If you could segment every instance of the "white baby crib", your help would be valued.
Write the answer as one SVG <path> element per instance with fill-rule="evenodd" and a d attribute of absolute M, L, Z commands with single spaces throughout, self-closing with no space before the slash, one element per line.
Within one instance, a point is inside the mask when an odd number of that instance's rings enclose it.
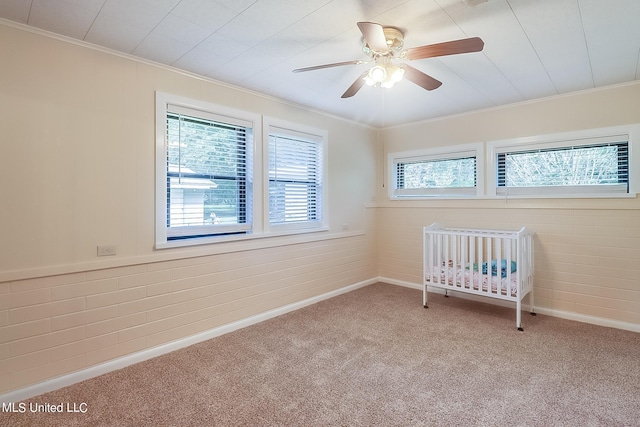
<path fill-rule="evenodd" d="M 427 309 L 428 303 L 427 287 L 445 289 L 445 295 L 450 291 L 461 292 L 516 302 L 516 327 L 522 332 L 521 313 L 522 300 L 527 294 L 531 294 L 529 299 L 531 314 L 535 315 L 533 303 L 533 233 L 525 228 L 515 231 L 446 228 L 436 223 L 424 228 L 423 239 L 423 305 Z"/>

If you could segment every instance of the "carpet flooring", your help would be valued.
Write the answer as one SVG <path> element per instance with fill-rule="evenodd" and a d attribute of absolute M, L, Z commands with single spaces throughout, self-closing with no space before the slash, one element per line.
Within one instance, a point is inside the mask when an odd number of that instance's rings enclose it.
<path fill-rule="evenodd" d="M 378 283 L 192 346 L 21 402 L 27 410 L 23 413 L 0 413 L 0 426 L 416 426 L 640 426 L 640 334 L 539 315 L 534 317 L 523 312 L 524 333 L 516 330 L 514 309 L 437 294 L 430 296 L 430 307 L 424 309 L 419 290 Z M 65 412 L 31 412 L 29 406 L 65 404 Z M 66 405 L 83 411 L 66 413 Z"/>

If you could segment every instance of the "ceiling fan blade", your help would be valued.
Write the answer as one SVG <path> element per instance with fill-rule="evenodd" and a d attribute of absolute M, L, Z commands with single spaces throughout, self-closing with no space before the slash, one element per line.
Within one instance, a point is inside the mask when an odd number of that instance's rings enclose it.
<path fill-rule="evenodd" d="M 357 24 L 362 34 L 364 39 L 368 45 L 373 51 L 378 52 L 385 52 L 389 50 L 383 28 L 380 24 L 369 22 L 358 22 Z"/>
<path fill-rule="evenodd" d="M 368 71 L 360 75 L 354 82 L 344 93 L 341 97 L 342 98 L 348 98 L 353 96 L 364 86 L 365 82 L 364 77 L 367 75 Z"/>
<path fill-rule="evenodd" d="M 478 37 L 463 39 L 418 47 L 408 49 L 403 53 L 403 57 L 410 60 L 415 60 L 450 55 L 481 51 L 484 47 L 484 43 L 482 39 Z"/>
<path fill-rule="evenodd" d="M 404 76 L 410 81 L 427 90 L 433 90 L 441 86 L 442 82 L 439 81 L 417 69 L 406 64 L 404 66 L 405 72 Z"/>
<path fill-rule="evenodd" d="M 353 60 L 355 61 L 349 61 L 334 63 L 327 64 L 315 66 L 306 67 L 292 70 L 292 72 L 297 73 L 301 72 L 312 71 L 327 68 L 343 66 L 348 65 L 356 65 L 363 64 L 369 61 Z"/>

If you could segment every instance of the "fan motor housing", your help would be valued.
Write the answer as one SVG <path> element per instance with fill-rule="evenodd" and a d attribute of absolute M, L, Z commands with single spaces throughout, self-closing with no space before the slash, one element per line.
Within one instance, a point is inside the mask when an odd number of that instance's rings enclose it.
<path fill-rule="evenodd" d="M 404 32 L 398 28 L 388 26 L 390 27 L 383 27 L 385 37 L 389 50 L 384 52 L 377 52 L 372 50 L 368 45 L 364 39 L 362 40 L 363 46 L 362 51 L 368 56 L 374 57 L 377 56 L 389 55 L 390 54 L 394 56 L 400 54 L 404 46 Z"/>

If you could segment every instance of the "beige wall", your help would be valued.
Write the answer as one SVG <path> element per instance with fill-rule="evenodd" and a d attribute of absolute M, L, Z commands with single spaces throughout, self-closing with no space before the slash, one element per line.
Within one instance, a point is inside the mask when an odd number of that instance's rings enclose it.
<path fill-rule="evenodd" d="M 312 112 L 279 101 L 59 39 L 0 24 L 0 117 L 2 164 L 0 171 L 0 236 L 0 394 L 261 313 L 377 277 L 375 211 L 364 208 L 376 194 L 377 132 L 367 127 Z M 194 98 L 329 131 L 329 231 L 305 237 L 267 238 L 241 242 L 154 251 L 154 94 L 156 90 Z M 116 245 L 118 254 L 113 257 L 97 258 L 96 245 Z"/>
<path fill-rule="evenodd" d="M 640 201 L 636 199 L 528 199 L 520 200 L 390 201 L 384 188 L 380 186 L 378 195 L 380 236 L 379 275 L 398 281 L 417 284 L 421 283 L 421 228 L 434 222 L 454 227 L 517 229 L 525 225 L 535 231 L 535 304 L 540 312 L 640 330 Z M 384 156 L 391 152 L 550 134 L 588 129 L 640 123 L 640 82 L 552 98 L 389 129 L 382 132 Z M 640 149 L 635 140 L 632 150 Z M 386 169 L 386 164 L 381 162 L 380 169 Z"/>

